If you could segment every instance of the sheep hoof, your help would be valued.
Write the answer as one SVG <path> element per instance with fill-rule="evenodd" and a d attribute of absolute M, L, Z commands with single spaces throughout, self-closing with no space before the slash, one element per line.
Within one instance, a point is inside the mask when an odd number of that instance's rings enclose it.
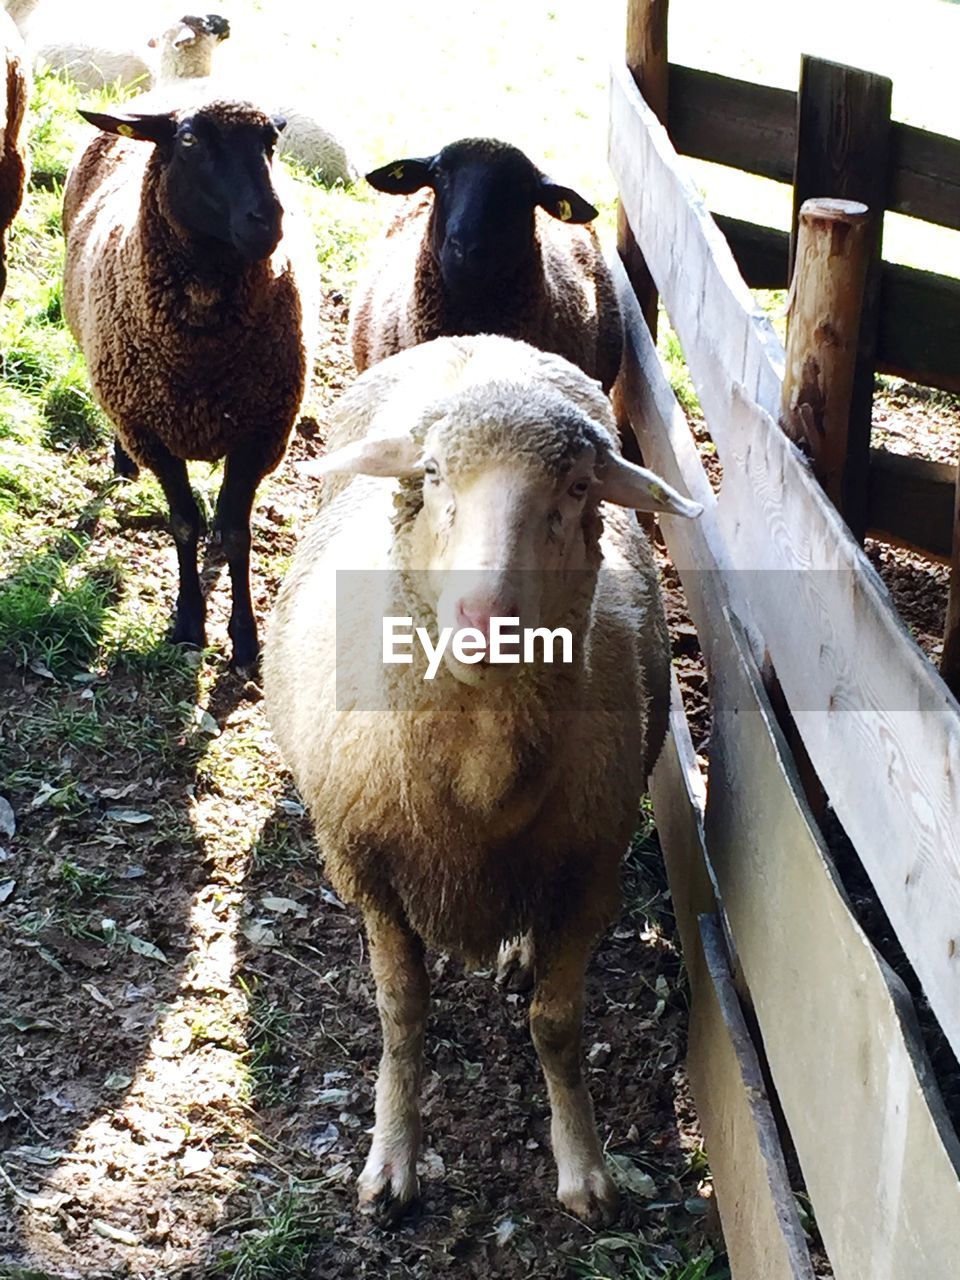
<path fill-rule="evenodd" d="M 246 679 L 257 679 L 259 675 L 259 646 L 257 637 L 255 633 L 251 635 L 238 635 L 233 642 L 233 655 L 231 665 L 236 672 Z"/>
<path fill-rule="evenodd" d="M 391 1224 L 398 1220 L 419 1196 L 419 1183 L 415 1170 L 406 1170 L 389 1163 L 378 1164 L 371 1170 L 369 1161 L 357 1182 L 358 1202 L 360 1211 L 375 1218 L 380 1224 Z"/>
<path fill-rule="evenodd" d="M 201 649 L 206 648 L 205 630 L 203 622 L 181 615 L 178 610 L 174 623 L 170 639 L 172 644 Z"/>
<path fill-rule="evenodd" d="M 595 1168 L 579 1179 L 558 1187 L 558 1200 L 570 1212 L 590 1226 L 610 1226 L 616 1219 L 619 1209 L 620 1195 L 610 1175 L 603 1168 Z"/>
<path fill-rule="evenodd" d="M 498 954 L 495 984 L 511 992 L 526 992 L 532 988 L 534 979 L 533 941 L 529 933 L 501 943 Z"/>

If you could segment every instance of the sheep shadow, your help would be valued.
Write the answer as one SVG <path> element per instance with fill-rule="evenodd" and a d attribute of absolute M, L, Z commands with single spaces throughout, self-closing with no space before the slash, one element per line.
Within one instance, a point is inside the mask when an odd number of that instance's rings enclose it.
<path fill-rule="evenodd" d="M 205 1034 L 188 1023 L 197 1014 L 195 937 L 209 895 L 212 844 L 196 822 L 196 796 L 216 731 L 211 712 L 198 707 L 202 695 L 225 719 L 249 696 L 244 682 L 227 670 L 201 695 L 202 654 L 186 654 L 165 642 L 114 647 L 104 671 L 85 669 L 103 640 L 106 616 L 116 601 L 120 580 L 80 571 L 65 536 L 50 550 L 25 558 L 0 586 L 0 616 L 13 652 L 42 654 L 28 662 L 0 661 L 0 789 L 16 818 L 0 835 L 0 922 L 6 941 L 0 952 L 0 1192 L 10 1212 L 0 1214 L 0 1268 L 33 1268 L 60 1276 L 114 1273 L 118 1251 L 129 1250 L 134 1219 L 144 1245 L 159 1234 L 172 1197 L 154 1193 L 185 1148 L 169 1101 L 189 1037 Z"/>

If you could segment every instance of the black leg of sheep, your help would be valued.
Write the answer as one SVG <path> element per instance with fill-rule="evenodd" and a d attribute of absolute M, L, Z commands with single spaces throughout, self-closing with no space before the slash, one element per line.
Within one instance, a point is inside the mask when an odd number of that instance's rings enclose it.
<path fill-rule="evenodd" d="M 233 647 L 233 666 L 240 671 L 248 671 L 255 667 L 259 654 L 257 627 L 252 603 L 250 585 L 251 513 L 257 489 L 266 470 L 261 449 L 242 445 L 231 451 L 226 460 L 224 480 L 218 497 L 214 524 L 229 568 L 232 587 L 232 607 L 228 631 Z"/>
<path fill-rule="evenodd" d="M 197 551 L 202 523 L 201 515 L 190 486 L 186 463 L 171 454 L 156 440 L 151 466 L 157 476 L 169 505 L 171 518 L 171 529 L 177 549 L 180 582 L 172 638 L 173 643 L 191 645 L 202 649 L 205 645 L 205 610 L 197 564 Z"/>
<path fill-rule="evenodd" d="M 116 476 L 125 479 L 134 480 L 138 478 L 140 470 L 138 465 L 122 446 L 119 440 L 115 438 L 113 454 L 113 469 Z"/>

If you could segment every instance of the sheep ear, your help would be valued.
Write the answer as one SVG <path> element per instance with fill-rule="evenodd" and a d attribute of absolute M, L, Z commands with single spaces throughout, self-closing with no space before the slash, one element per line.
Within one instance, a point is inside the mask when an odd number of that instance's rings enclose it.
<path fill-rule="evenodd" d="M 602 500 L 637 510 L 668 513 L 692 519 L 700 516 L 703 510 L 702 505 L 683 496 L 652 472 L 629 462 L 618 455 L 609 455 L 604 465 L 597 469 L 601 487 L 599 496 Z"/>
<path fill-rule="evenodd" d="M 367 437 L 300 467 L 301 474 L 320 477 L 330 474 L 352 474 L 388 477 L 402 477 L 421 473 L 423 468 L 423 448 L 408 435 L 393 437 Z"/>
<path fill-rule="evenodd" d="M 286 128 L 288 123 L 286 118 L 280 115 L 272 115 L 271 120 L 278 133 L 282 133 Z"/>
<path fill-rule="evenodd" d="M 578 224 L 588 223 L 598 217 L 598 210 L 571 188 L 558 185 L 545 178 L 541 182 L 537 201 L 538 205 L 555 218 L 561 221 Z"/>
<path fill-rule="evenodd" d="M 106 132 L 141 141 L 147 141 L 159 144 L 171 143 L 176 135 L 177 127 L 176 115 L 172 112 L 152 115 L 140 115 L 136 114 L 114 115 L 79 109 L 79 114 L 90 123 Z"/>
<path fill-rule="evenodd" d="M 433 186 L 433 158 L 421 158 L 419 159 L 403 159 L 392 162 L 367 174 L 366 181 L 379 191 L 392 194 L 410 194 L 426 186 Z"/>

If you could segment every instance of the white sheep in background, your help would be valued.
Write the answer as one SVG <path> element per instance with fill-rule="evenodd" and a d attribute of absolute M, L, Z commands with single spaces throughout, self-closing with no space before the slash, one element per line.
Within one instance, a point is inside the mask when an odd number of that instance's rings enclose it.
<path fill-rule="evenodd" d="M 186 15 L 169 25 L 160 36 L 148 36 L 146 28 L 139 39 L 135 29 L 117 30 L 98 28 L 92 31 L 74 30 L 65 35 L 41 11 L 36 23 L 29 26 L 28 45 L 36 68 L 45 67 L 64 74 L 90 93 L 108 85 L 134 86 L 145 92 L 158 85 L 180 80 L 209 77 L 213 64 L 213 51 L 229 34 L 229 22 L 218 14 L 202 16 Z"/>
<path fill-rule="evenodd" d="M 611 1218 L 618 1196 L 605 1166 L 579 1059 L 585 970 L 590 951 L 619 908 L 621 860 L 636 825 L 639 801 L 667 727 L 670 654 L 656 571 L 647 542 L 629 508 L 696 516 L 700 508 L 621 456 L 609 403 L 597 383 L 563 359 L 506 338 L 442 338 L 387 359 L 363 375 L 338 403 L 320 472 L 338 477 L 297 552 L 275 608 L 264 651 L 264 688 L 269 721 L 312 817 L 328 874 L 339 893 L 362 908 L 384 1037 L 372 1148 L 359 1182 L 360 1202 L 395 1215 L 417 1194 L 418 1095 L 428 994 L 425 944 L 473 959 L 493 958 L 503 937 L 530 932 L 536 968 L 530 1027 L 548 1085 L 560 1202 L 584 1219 Z M 447 649 L 434 681 L 424 679 L 428 660 L 415 648 L 411 665 L 384 665 L 380 648 L 384 616 L 409 619 L 436 640 L 441 628 L 471 626 L 488 639 L 496 616 L 518 617 L 521 627 L 569 628 L 574 646 L 572 664 L 468 665 Z"/>
<path fill-rule="evenodd" d="M 289 90 L 274 83 L 268 74 L 216 73 L 213 63 L 218 39 L 198 40 L 196 48 L 182 45 L 182 33 L 178 24 L 163 34 L 160 40 L 160 73 L 149 99 L 153 108 L 165 103 L 178 106 L 213 97 L 229 97 L 255 101 L 262 109 L 287 121 L 278 145 L 278 152 L 304 166 L 325 184 L 355 182 L 358 173 L 343 142 L 329 123 L 321 123 L 318 114 L 309 110 L 306 101 L 289 97 Z M 226 27 L 226 21 L 211 15 L 206 20 L 208 24 L 221 23 Z M 183 24 L 198 20 L 183 18 Z"/>
<path fill-rule="evenodd" d="M 19 30 L 23 34 L 34 12 L 38 6 L 41 0 L 4 0 L 3 8 L 15 24 Z"/>

